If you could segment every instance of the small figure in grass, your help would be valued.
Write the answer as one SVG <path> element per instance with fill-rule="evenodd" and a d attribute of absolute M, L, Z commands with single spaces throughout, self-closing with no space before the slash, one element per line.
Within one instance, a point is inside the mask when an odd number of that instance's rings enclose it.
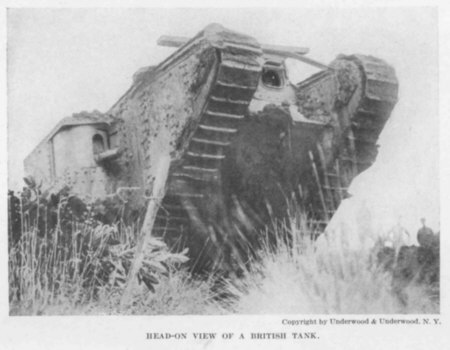
<path fill-rule="evenodd" d="M 422 227 L 418 230 L 417 235 L 417 240 L 420 246 L 424 247 L 425 248 L 430 248 L 434 246 L 436 239 L 436 238 L 432 229 L 426 226 L 426 220 L 427 219 L 423 218 L 421 219 Z"/>

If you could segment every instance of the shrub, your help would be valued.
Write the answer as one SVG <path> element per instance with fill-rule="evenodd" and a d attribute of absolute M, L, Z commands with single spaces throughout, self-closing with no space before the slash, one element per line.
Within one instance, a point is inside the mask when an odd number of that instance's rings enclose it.
<path fill-rule="evenodd" d="M 10 208 L 10 218 L 14 216 L 21 225 L 10 225 L 9 256 L 9 297 L 11 314 L 42 314 L 50 309 L 56 313 L 59 306 L 61 313 L 98 300 L 100 295 L 107 293 L 115 294 L 123 288 L 133 259 L 139 225 L 125 226 L 119 222 L 113 225 L 108 225 L 95 220 L 95 213 L 86 209 L 74 214 L 74 197 L 67 193 L 59 194 L 57 201 L 50 202 L 36 190 L 34 196 L 22 195 L 19 199 L 10 193 L 10 203 L 15 203 Z M 144 286 L 151 292 L 155 292 L 155 286 L 164 276 L 168 276 L 188 260 L 186 250 L 174 254 L 161 239 L 151 238 L 145 248 L 145 258 L 137 276 L 140 285 Z M 56 220 L 51 223 L 47 220 L 49 216 L 42 213 L 56 215 Z M 82 208 L 90 208 L 82 202 Z"/>

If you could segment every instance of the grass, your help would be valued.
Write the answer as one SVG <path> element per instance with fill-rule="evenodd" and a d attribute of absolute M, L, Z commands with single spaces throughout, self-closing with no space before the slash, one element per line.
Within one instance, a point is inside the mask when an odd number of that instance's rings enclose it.
<path fill-rule="evenodd" d="M 196 314 L 217 313 L 217 310 L 210 310 L 213 305 L 212 279 L 206 280 L 194 279 L 183 264 L 188 261 L 187 250 L 173 254 L 161 239 L 152 237 L 144 248 L 145 257 L 138 274 L 138 280 L 132 292 L 131 301 L 125 308 L 119 306 L 125 287 L 127 275 L 134 257 L 139 226 L 137 222 L 127 226 L 121 222 L 116 225 L 106 225 L 96 221 L 90 212 L 81 220 L 77 220 L 67 205 L 67 197 L 60 200 L 55 213 L 56 222 L 51 224 L 51 218 L 45 211 L 50 207 L 36 195 L 36 205 L 23 210 L 23 203 L 18 203 L 20 215 L 13 220 L 12 205 L 10 205 L 9 268 L 9 302 L 11 315 L 54 315 L 145 314 Z M 20 225 L 20 235 L 13 230 L 13 221 Z"/>
<path fill-rule="evenodd" d="M 57 228 L 50 239 L 40 238 L 35 230 L 26 231 L 23 235 L 21 241 L 10 249 L 9 256 L 10 315 L 56 315 L 79 314 L 158 314 L 167 313 L 171 314 L 206 313 L 207 309 L 205 302 L 211 296 L 209 281 L 197 281 L 191 278 L 187 271 L 179 266 L 187 260 L 185 253 L 172 254 L 161 240 L 153 239 L 148 247 L 144 267 L 148 271 L 141 271 L 140 277 L 132 296 L 132 302 L 128 308 L 123 310 L 119 307 L 128 268 L 133 257 L 134 243 L 130 243 L 130 236 L 135 236 L 129 230 L 120 236 L 117 228 L 106 225 L 99 225 L 94 228 L 89 225 L 81 225 L 69 242 L 60 243 L 62 235 Z M 144 282 L 146 272 L 151 281 Z M 113 239 L 117 239 L 112 246 L 108 243 Z"/>
<path fill-rule="evenodd" d="M 49 229 L 46 224 L 44 232 L 39 231 L 38 226 L 23 214 L 22 219 L 23 234 L 20 240 L 9 246 L 10 315 L 143 315 L 220 314 L 296 314 L 439 313 L 439 301 L 432 297 L 427 286 L 412 281 L 402 287 L 401 291 L 395 289 L 392 273 L 386 272 L 375 263 L 374 250 L 358 249 L 358 244 L 347 245 L 342 232 L 331 235 L 332 241 L 323 236 L 313 243 L 309 238 L 311 232 L 305 224 L 307 218 L 297 215 L 292 215 L 290 229 L 285 225 L 278 225 L 274 232 L 277 238 L 275 245 L 267 239 L 255 258 L 248 264 L 244 277 L 221 280 L 213 275 L 206 277 L 194 277 L 184 265 L 187 260 L 186 251 L 174 255 L 160 239 L 151 239 L 147 248 L 143 267 L 127 308 L 121 308 L 120 303 L 128 270 L 133 258 L 138 224 L 131 227 L 123 225 L 104 225 L 87 220 L 83 223 L 66 221 L 61 214 L 54 229 Z"/>
<path fill-rule="evenodd" d="M 394 288 L 392 274 L 383 270 L 373 262 L 373 255 L 365 251 L 336 248 L 325 243 L 319 248 L 307 242 L 301 249 L 294 249 L 281 242 L 274 251 L 266 249 L 261 252 L 261 257 L 252 264 L 252 270 L 248 272 L 244 279 L 228 283 L 227 288 L 234 297 L 228 308 L 231 312 L 239 314 L 395 314 L 420 313 L 439 313 L 439 303 L 431 297 L 426 287 L 411 282 L 401 290 L 402 299 Z"/>

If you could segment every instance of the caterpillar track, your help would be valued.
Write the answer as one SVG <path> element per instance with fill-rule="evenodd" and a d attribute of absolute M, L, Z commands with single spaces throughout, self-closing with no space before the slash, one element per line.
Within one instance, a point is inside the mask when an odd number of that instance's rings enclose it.
<path fill-rule="evenodd" d="M 226 152 L 247 113 L 248 107 L 257 88 L 262 68 L 257 59 L 263 54 L 260 47 L 243 42 L 235 42 L 225 41 L 221 49 L 217 49 L 220 61 L 213 86 L 206 102 L 198 125 L 190 140 L 187 150 L 182 158 L 173 163 L 170 171 L 167 194 L 157 215 L 157 221 L 154 228 L 154 234 L 172 237 L 172 241 L 176 241 L 184 231 L 191 229 L 193 220 L 200 221 L 199 210 L 221 192 L 221 167 L 226 156 Z M 198 224 L 196 229 L 201 229 Z M 200 226 L 204 224 L 199 222 Z"/>
<path fill-rule="evenodd" d="M 347 136 L 353 144 L 356 161 L 356 167 L 359 174 L 374 163 L 377 153 L 377 140 L 397 101 L 398 83 L 396 79 L 394 70 L 381 60 L 370 56 L 357 55 L 347 58 L 357 64 L 364 77 L 363 82 L 363 93 L 361 97 L 360 103 L 352 119 L 351 130 L 352 135 Z"/>
<path fill-rule="evenodd" d="M 355 90 L 354 95 L 350 101 L 344 113 L 349 113 L 346 117 L 350 122 L 344 134 L 344 145 L 334 161 L 324 169 L 321 186 L 326 196 L 325 206 L 329 209 L 321 216 L 327 220 L 332 216 L 342 200 L 348 195 L 347 190 L 352 179 L 358 174 L 370 167 L 375 161 L 378 151 L 377 140 L 387 121 L 397 101 L 398 85 L 394 69 L 381 60 L 371 56 L 354 55 L 350 56 L 339 56 L 338 59 L 349 61 L 357 66 L 360 74 L 360 84 Z"/>

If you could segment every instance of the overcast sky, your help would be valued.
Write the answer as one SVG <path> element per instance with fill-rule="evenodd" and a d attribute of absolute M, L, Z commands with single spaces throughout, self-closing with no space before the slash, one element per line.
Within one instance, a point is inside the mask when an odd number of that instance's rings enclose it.
<path fill-rule="evenodd" d="M 437 228 L 439 224 L 438 55 L 437 28 L 437 13 L 432 8 L 394 8 L 346 9 L 331 8 L 327 9 L 159 9 L 44 10 L 14 9 L 8 11 L 8 106 L 9 186 L 16 189 L 22 187 L 23 159 L 61 118 L 83 110 L 107 111 L 130 86 L 132 74 L 140 67 L 157 64 L 174 50 L 156 46 L 156 39 L 163 34 L 192 36 L 211 22 L 221 23 L 228 28 L 248 34 L 265 43 L 305 46 L 311 48 L 310 57 L 328 63 L 341 53 L 348 54 L 357 53 L 370 54 L 384 59 L 395 67 L 400 84 L 399 101 L 380 139 L 380 152 L 376 164 L 354 181 L 351 189 L 356 198 L 367 201 L 377 218 L 388 225 L 401 217 L 402 223 L 411 231 L 418 229 L 420 217 L 425 216 L 432 227 Z"/>

